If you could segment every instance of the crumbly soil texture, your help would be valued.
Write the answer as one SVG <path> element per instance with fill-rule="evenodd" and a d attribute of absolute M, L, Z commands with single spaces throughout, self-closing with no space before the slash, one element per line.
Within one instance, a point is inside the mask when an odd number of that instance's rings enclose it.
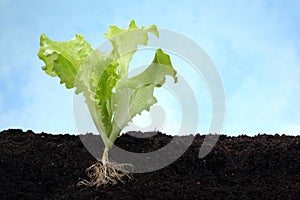
<path fill-rule="evenodd" d="M 120 182 L 114 185 L 100 188 L 90 187 L 79 187 L 75 185 L 82 179 L 88 179 L 85 169 L 94 164 L 96 160 L 84 146 L 79 136 L 65 134 L 57 135 L 28 131 L 24 132 L 18 129 L 11 129 L 0 132 L 0 199 L 128 199 L 256 199 L 298 199 L 300 195 L 300 136 L 273 135 L 259 134 L 253 137 L 243 135 L 236 137 L 221 135 L 215 146 L 205 158 L 199 158 L 199 150 L 206 136 L 197 134 L 192 143 L 182 156 L 171 164 L 159 170 L 146 173 L 139 173 L 131 174 L 133 179 L 126 179 L 124 184 Z M 144 138 L 133 137 L 132 134 L 124 134 L 116 140 L 116 146 L 132 152 L 152 152 L 165 146 L 172 140 L 173 136 L 171 136 L 157 132 L 152 137 Z M 134 134 L 146 134 L 138 132 Z"/>

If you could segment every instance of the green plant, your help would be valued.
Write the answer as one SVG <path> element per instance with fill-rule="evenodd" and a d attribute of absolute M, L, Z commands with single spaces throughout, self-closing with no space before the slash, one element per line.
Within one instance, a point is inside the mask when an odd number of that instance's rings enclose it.
<path fill-rule="evenodd" d="M 153 33 L 156 37 L 160 37 L 157 27 L 153 25 L 149 27 L 137 27 L 133 19 L 127 29 L 121 29 L 115 26 L 110 26 L 108 32 L 103 35 L 110 41 L 113 48 L 111 52 L 102 52 L 97 49 L 93 50 L 89 43 L 85 41 L 82 35 L 77 34 L 70 41 L 62 42 L 52 41 L 43 34 L 40 38 L 40 49 L 37 56 L 46 63 L 42 68 L 47 75 L 60 77 L 60 83 L 65 85 L 68 89 L 75 88 L 76 94 L 83 93 L 91 115 L 95 125 L 98 130 L 105 145 L 102 160 L 89 168 L 89 175 L 92 181 L 82 181 L 87 185 L 94 185 L 98 186 L 109 183 L 116 183 L 116 180 L 127 174 L 116 171 L 112 163 L 108 159 L 108 152 L 111 147 L 123 128 L 131 121 L 133 117 L 145 110 L 149 111 L 150 107 L 157 102 L 156 98 L 152 95 L 155 87 L 161 87 L 164 83 L 167 75 L 173 77 L 175 82 L 177 82 L 176 72 L 171 63 L 170 57 L 160 49 L 156 50 L 154 58 L 151 64 L 141 73 L 133 77 L 128 77 L 128 72 L 129 64 L 139 45 L 147 45 L 148 39 L 148 33 Z"/>

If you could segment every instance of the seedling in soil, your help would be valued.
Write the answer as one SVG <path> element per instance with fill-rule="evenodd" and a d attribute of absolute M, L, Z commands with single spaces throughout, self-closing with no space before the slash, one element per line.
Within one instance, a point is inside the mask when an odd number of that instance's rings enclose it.
<path fill-rule="evenodd" d="M 87 174 L 91 180 L 82 180 L 79 184 L 98 187 L 109 184 L 115 184 L 125 176 L 129 176 L 129 173 L 124 170 L 115 170 L 118 169 L 125 169 L 126 164 L 116 164 L 108 159 L 108 152 L 123 129 L 135 116 L 145 110 L 149 111 L 150 107 L 158 101 L 153 95 L 154 87 L 160 87 L 165 83 L 166 75 L 172 76 L 177 83 L 176 71 L 173 67 L 169 55 L 165 53 L 162 49 L 157 49 L 152 62 L 144 71 L 133 77 L 128 76 L 129 65 L 138 48 L 138 45 L 147 45 L 148 41 L 148 34 L 152 32 L 158 39 L 159 35 L 158 28 L 154 25 L 147 27 L 137 27 L 133 19 L 128 28 L 122 29 L 115 26 L 110 26 L 108 30 L 104 35 L 110 42 L 113 49 L 109 52 L 102 52 L 97 49 L 93 50 L 91 46 L 84 38 L 81 34 L 77 34 L 71 40 L 63 42 L 52 41 L 43 34 L 40 38 L 40 49 L 37 56 L 46 63 L 42 68 L 47 75 L 60 78 L 60 83 L 65 85 L 68 89 L 75 88 L 75 94 L 83 93 L 85 100 L 94 123 L 100 134 L 105 146 L 102 159 L 98 161 L 87 169 Z"/>

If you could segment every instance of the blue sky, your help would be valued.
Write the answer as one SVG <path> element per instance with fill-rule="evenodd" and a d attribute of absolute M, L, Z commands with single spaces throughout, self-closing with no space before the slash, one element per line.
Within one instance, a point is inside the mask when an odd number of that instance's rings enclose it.
<path fill-rule="evenodd" d="M 64 88 L 57 79 L 46 76 L 40 68 L 44 64 L 36 57 L 39 49 L 39 36 L 44 33 L 51 38 L 60 41 L 67 40 L 73 37 L 75 33 L 82 33 L 94 48 L 105 41 L 103 35 L 109 25 L 116 25 L 122 27 L 126 27 L 131 19 L 135 19 L 138 25 L 148 25 L 155 24 L 160 28 L 173 30 L 187 36 L 199 44 L 207 53 L 213 61 L 222 78 L 226 95 L 226 119 L 224 125 L 223 132 L 230 135 L 237 135 L 243 133 L 251 135 L 264 132 L 271 133 L 300 134 L 300 128 L 300 49 L 300 1 L 290 1 L 195 1 L 121 1 L 83 1 L 79 2 L 54 0 L 50 1 L 20 1 L 0 0 L 0 130 L 12 128 L 32 129 L 37 132 L 42 131 L 56 133 L 77 132 L 73 112 L 73 92 Z M 209 108 L 202 111 L 209 112 Z M 202 122 L 208 124 L 206 120 Z"/>

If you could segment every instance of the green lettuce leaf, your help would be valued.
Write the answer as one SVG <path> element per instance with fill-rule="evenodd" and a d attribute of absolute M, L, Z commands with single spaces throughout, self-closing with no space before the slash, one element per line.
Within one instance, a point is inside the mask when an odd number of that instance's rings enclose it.
<path fill-rule="evenodd" d="M 128 70 L 130 62 L 139 45 L 147 45 L 148 41 L 148 33 L 153 33 L 157 38 L 159 35 L 156 25 L 148 27 L 137 27 L 133 19 L 128 28 L 122 29 L 115 26 L 110 26 L 108 31 L 104 36 L 111 42 L 113 49 L 111 52 L 102 52 L 96 49 L 92 50 L 91 46 L 84 40 L 83 36 L 78 34 L 70 40 L 65 42 L 59 42 L 53 41 L 42 35 L 40 41 L 40 50 L 38 54 L 39 58 L 43 60 L 46 65 L 42 67 L 46 74 L 59 77 L 61 83 L 64 83 L 67 88 L 76 88 L 76 93 L 83 92 L 89 110 L 95 124 L 106 146 L 111 147 L 123 128 L 138 114 L 145 110 L 149 111 L 150 107 L 158 101 L 153 95 L 154 87 L 160 87 L 164 84 L 167 75 L 173 77 L 177 82 L 176 72 L 173 67 L 169 56 L 160 49 L 156 50 L 155 56 L 152 62 L 145 71 L 138 75 L 128 79 Z"/>
<path fill-rule="evenodd" d="M 113 95 L 117 96 L 113 98 L 116 102 L 116 108 L 114 122 L 116 131 L 112 131 L 109 140 L 114 141 L 118 136 L 118 128 L 121 129 L 125 127 L 132 119 L 135 116 L 145 110 L 149 111 L 151 106 L 156 103 L 157 103 L 157 99 L 153 96 L 153 92 L 155 87 L 160 87 L 164 84 L 166 79 L 166 75 L 173 77 L 175 82 L 177 82 L 176 72 L 173 67 L 170 59 L 169 55 L 165 54 L 161 49 L 157 49 L 153 60 L 149 67 L 143 72 L 133 77 L 128 79 L 126 78 L 121 80 L 118 84 L 117 88 L 117 92 Z"/>
<path fill-rule="evenodd" d="M 153 25 L 149 27 L 144 27 L 138 28 L 136 25 L 134 20 L 133 19 L 130 23 L 129 27 L 126 29 L 121 29 L 115 26 L 110 26 L 108 32 L 103 35 L 111 42 L 111 43 L 113 47 L 112 55 L 116 60 L 117 58 L 120 65 L 119 69 L 119 73 L 123 76 L 127 76 L 129 64 L 133 56 L 137 50 L 138 45 L 147 45 L 148 39 L 148 33 L 150 33 L 154 34 L 157 38 L 159 37 L 159 33 L 156 26 L 154 25 Z"/>
<path fill-rule="evenodd" d="M 82 62 L 86 59 L 89 54 L 93 50 L 88 42 L 86 42 L 83 36 L 77 33 L 74 38 L 66 42 L 58 42 L 48 39 L 44 33 L 40 38 L 40 50 L 37 56 L 44 61 L 46 65 L 41 68 L 50 76 L 59 76 L 61 84 L 65 83 L 65 87 L 69 89 L 75 87 L 75 81 L 80 67 Z M 78 88 L 77 93 L 79 93 L 81 89 Z"/>

